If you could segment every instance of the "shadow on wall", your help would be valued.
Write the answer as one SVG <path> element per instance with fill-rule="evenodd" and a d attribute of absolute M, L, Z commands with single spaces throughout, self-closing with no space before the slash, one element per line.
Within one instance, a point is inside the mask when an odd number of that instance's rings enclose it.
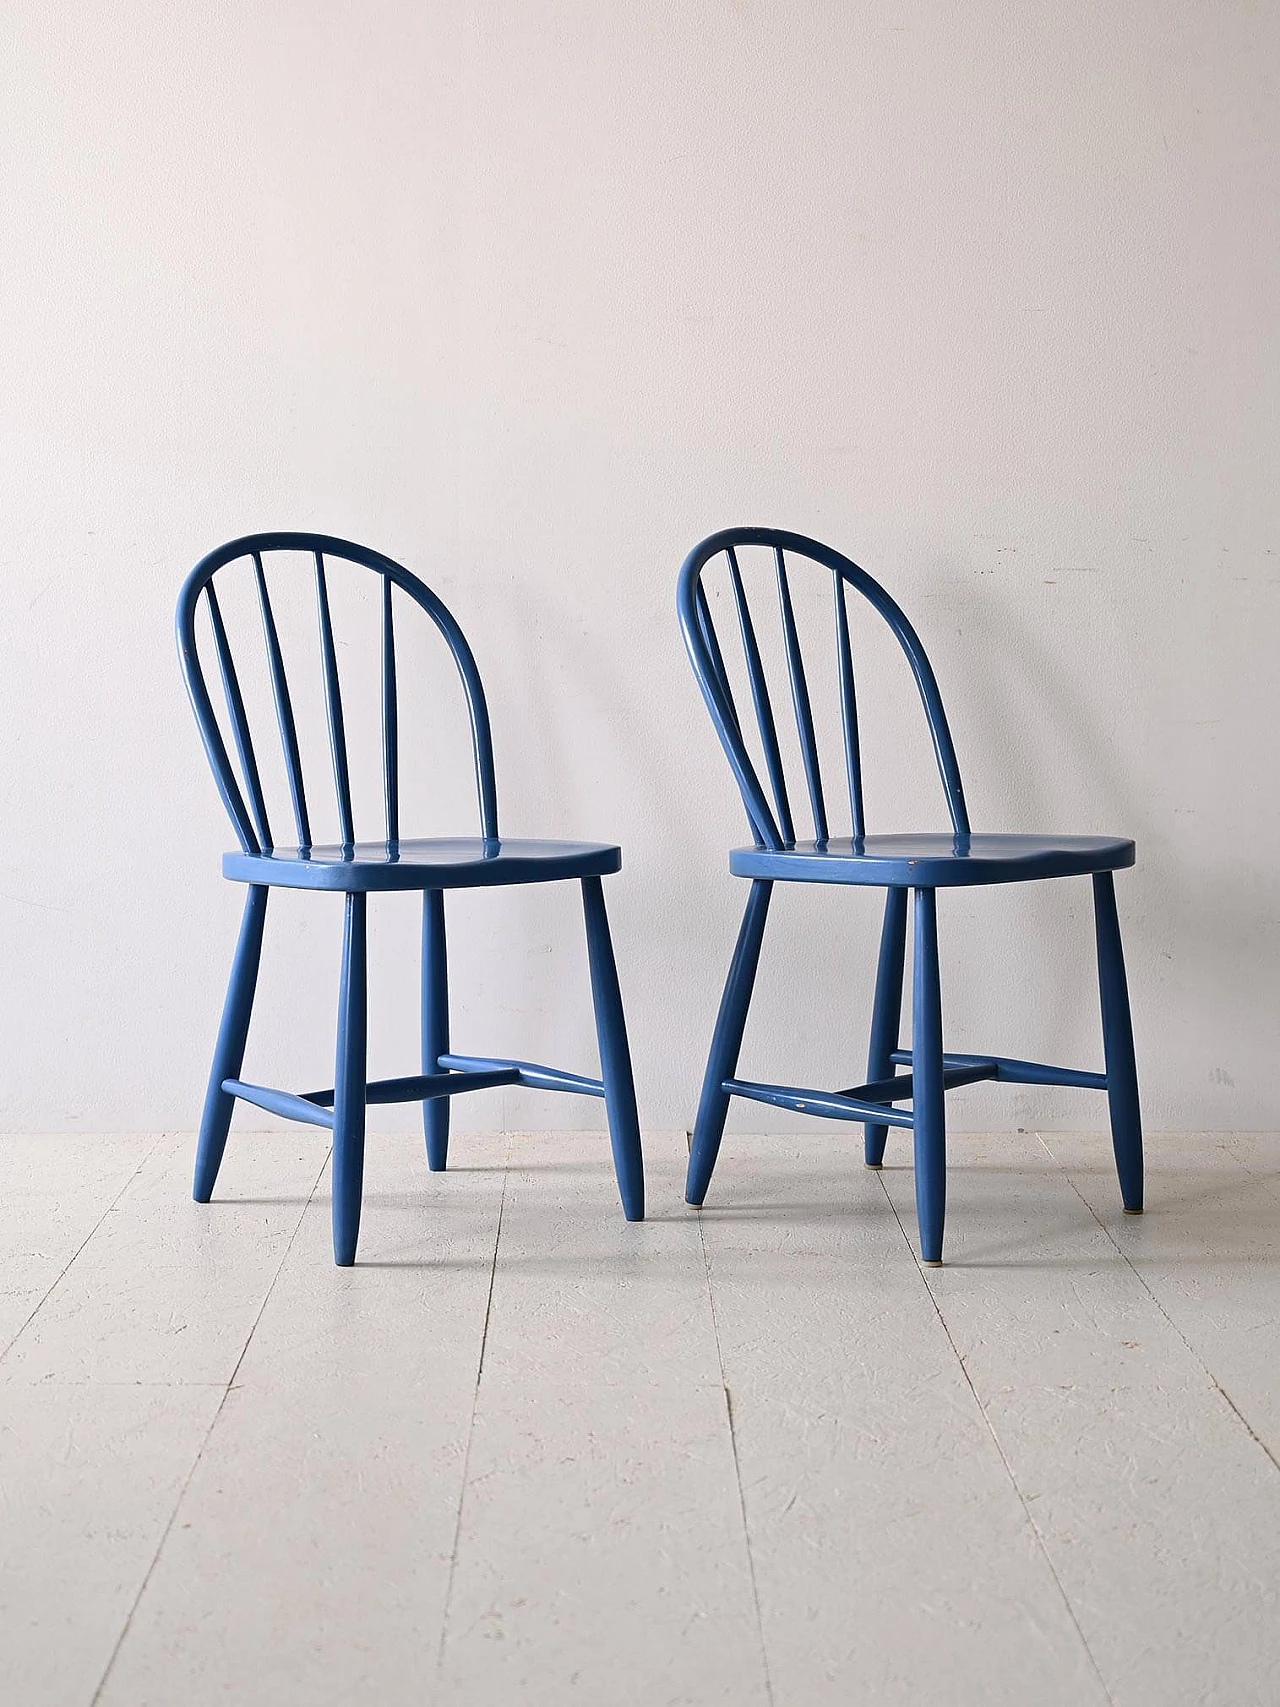
<path fill-rule="evenodd" d="M 645 635 L 644 653 L 671 656 L 657 689 L 611 647 L 619 636 L 583 632 L 580 613 L 567 598 L 557 607 L 516 587 L 503 588 L 504 629 L 512 637 L 495 736 L 520 765 L 502 792 L 506 818 L 526 832 L 619 838 L 632 881 L 610 897 L 617 935 L 634 946 L 623 958 L 641 1097 L 661 1078 L 660 1124 L 691 1122 L 721 986 L 747 887 L 727 874 L 726 849 L 749 839 L 737 794 L 685 661 L 673 614 L 640 611 L 636 620 L 651 626 L 665 618 L 665 633 Z M 864 1061 L 880 920 L 879 896 L 779 888 L 743 1057 L 808 1082 L 856 1082 Z M 1021 766 L 1028 780 L 1017 806 L 1018 828 L 1053 827 L 1058 811 L 1030 753 L 1010 755 L 1019 725 L 1016 707 L 1028 692 L 1051 695 L 1059 727 L 1073 736 L 1082 768 L 1095 767 L 1123 825 L 1133 792 L 1116 767 L 1097 713 L 1027 636 L 1010 633 L 1001 619 L 1004 674 L 978 670 L 973 709 L 984 734 L 964 769 L 979 802 Z M 1061 954 L 1046 955 L 1043 929 L 1029 945 L 1024 975 L 1043 996 L 1036 1009 L 1050 1036 L 1079 1029 L 1081 1003 L 1086 1005 L 1090 1038 L 1097 1027 L 1088 887 L 1078 887 L 1079 976 L 1065 978 Z M 947 981 L 959 992 L 989 971 L 974 951 L 974 934 L 958 917 L 948 945 Z M 548 970 L 524 960 L 523 986 L 510 991 L 515 1005 L 536 1012 L 564 995 L 548 986 Z M 1034 1123 L 1046 1095 L 1003 1092 L 1001 1123 Z M 997 627 L 967 588 L 961 621 L 970 632 L 991 634 Z M 670 686 L 686 702 L 691 741 L 674 747 Z M 735 1110 L 734 1125 L 790 1127 L 791 1121 L 755 1107 Z M 699 782 L 703 774 L 715 776 L 716 794 L 708 807 Z M 819 997 L 826 985 L 840 993 L 839 1010 Z M 950 670 L 955 703 L 961 671 Z M 996 1047 L 986 1034 L 973 1046 Z"/>
<path fill-rule="evenodd" d="M 1168 986 L 1174 1005 L 1185 991 L 1188 1014 L 1216 1015 L 1224 1043 L 1235 1028 L 1229 1016 L 1254 1025 L 1261 1010 L 1280 1014 L 1280 871 L 1259 849 L 1256 861 L 1183 833 L 1154 800 L 1138 749 L 1150 739 L 1128 741 L 1117 729 L 1114 704 L 1097 685 L 1098 673 L 1081 672 L 1080 655 L 1053 643 L 1046 625 L 1019 619 L 1028 606 L 984 598 L 985 588 L 967 580 L 956 615 L 970 631 L 998 637 L 999 669 L 975 668 L 965 705 L 966 721 L 982 735 L 973 754 L 959 753 L 975 827 L 1130 835 L 1139 845 L 1136 869 L 1119 875 L 1118 888 L 1141 1066 L 1144 1012 L 1155 1006 L 1155 985 Z M 1072 1032 L 1082 996 L 1097 1013 L 1091 959 L 1088 991 L 1075 990 L 1039 941 L 1037 986 L 1045 995 L 1044 1022 L 1053 1034 Z M 1089 794 L 1099 805 L 1089 821 L 1063 825 L 1059 774 L 1087 777 Z M 1060 743 L 1061 763 L 1052 773 L 1038 760 L 1026 729 L 1028 703 L 1035 704 Z M 1159 1124 L 1159 1108 L 1195 1098 L 1198 1086 L 1148 1087 L 1148 1121 Z M 1080 891 L 1081 938 L 1092 956 L 1092 919 L 1087 886 L 1071 885 Z M 1260 1130 L 1280 1123 L 1279 1099 L 1265 1111 Z M 1274 1023 L 1280 1048 L 1280 1016 Z"/>
<path fill-rule="evenodd" d="M 1143 791 L 1116 738 L 1107 702 L 1083 682 L 1077 655 L 1052 644 L 1044 623 L 1031 621 L 1027 599 L 995 600 L 975 573 L 962 576 L 955 613 L 966 667 L 957 680 L 971 683 L 964 701 L 966 723 L 979 735 L 972 754 L 959 753 L 975 830 L 1112 834 L 1136 839 L 1142 880 L 1119 873 L 1119 894 L 1137 1028 L 1141 1030 L 1141 986 L 1133 978 L 1134 964 L 1151 956 L 1141 898 L 1153 879 L 1144 867 L 1155 851 L 1143 838 Z M 1023 940 L 1023 970 L 1035 994 L 1034 1010 L 1047 1058 L 1082 1067 L 1087 1059 L 1063 1059 L 1053 1040 L 1065 1037 L 1077 1054 L 1083 1046 L 1102 1067 L 1091 886 L 1085 879 L 1017 887 L 999 898 L 1009 907 L 1026 911 L 1031 934 Z M 1023 1086 L 1010 1100 L 1019 1124 L 1034 1125 L 1050 1109 L 1080 1108 L 1080 1096 Z M 1094 808 L 1063 808 L 1064 778 L 1085 777 Z M 1035 746 L 1034 730 L 1051 729 L 1054 746 L 1052 769 Z M 976 977 L 982 971 L 975 957 L 967 970 Z"/>
<path fill-rule="evenodd" d="M 600 625 L 588 633 L 569 595 L 554 606 L 545 595 L 523 599 L 517 587 L 504 591 L 507 631 L 513 638 L 503 696 L 520 711 L 511 746 L 522 766 L 520 815 L 536 812 L 547 833 L 618 839 L 624 846 L 624 879 L 608 894 L 628 1008 L 642 1119 L 663 1127 L 691 1124 L 722 983 L 746 890 L 727 872 L 727 849 L 748 839 L 739 800 L 685 658 L 669 588 L 663 585 L 661 600 L 642 594 L 629 609 L 625 634 Z M 538 971 L 514 997 L 531 1012 L 562 997 Z M 806 1039 L 792 1003 L 777 1048 L 798 1050 Z M 716 790 L 710 810 L 699 789 L 698 775 L 710 771 Z M 804 954 L 804 943 L 790 939 L 787 955 Z M 867 918 L 866 952 L 871 953 L 875 926 Z"/>
<path fill-rule="evenodd" d="M 556 603 L 508 584 L 493 592 L 508 642 L 501 675 L 478 647 L 493 705 L 504 818 L 514 832 L 618 839 L 624 845 L 628 878 L 610 894 L 645 1118 L 663 1126 L 691 1121 L 705 1052 L 745 892 L 726 872 L 725 850 L 747 839 L 738 799 L 687 668 L 672 613 L 646 596 L 629 609 L 625 634 L 600 623 L 587 632 L 569 584 Z M 1115 833 L 1139 841 L 1139 868 L 1121 877 L 1121 902 L 1141 1058 L 1143 1024 L 1161 984 L 1196 995 L 1194 1011 L 1226 1014 L 1277 982 L 1280 942 L 1265 921 L 1280 918 L 1280 873 L 1207 866 L 1163 824 L 1140 758 L 1150 731 L 1117 736 L 1116 698 L 1086 652 L 1063 646 L 1025 597 L 998 598 L 976 577 L 949 563 L 914 614 L 957 725 L 962 768 L 977 829 Z M 1026 885 L 952 898 L 943 941 L 955 1046 L 1035 1053 L 1073 1065 L 1102 1065 L 1089 884 Z M 879 926 L 879 905 L 841 905 L 826 894 L 781 902 L 762 962 L 759 1025 L 748 1031 L 748 1050 L 797 1069 L 818 1057 L 818 1083 L 847 1064 L 851 1083 L 861 1070 Z M 953 1104 L 959 1129 L 969 1123 L 964 1107 L 992 1106 L 1000 1127 L 1101 1124 L 1105 1114 L 1078 1094 L 1028 1089 L 959 1093 Z M 521 1011 L 560 1010 L 584 1051 L 594 1049 L 586 981 L 567 998 L 547 960 L 514 956 L 510 1000 Z M 841 1005 L 835 1028 L 814 1025 L 816 990 L 827 983 Z M 1182 1089 L 1147 1085 L 1148 1119 L 1157 1126 Z M 1001 1027 L 1035 1026 L 1025 1049 L 1005 1046 Z M 467 611 L 469 629 L 482 637 L 488 611 Z M 1021 988 L 1030 1000 L 1010 1004 L 1007 992 Z"/>

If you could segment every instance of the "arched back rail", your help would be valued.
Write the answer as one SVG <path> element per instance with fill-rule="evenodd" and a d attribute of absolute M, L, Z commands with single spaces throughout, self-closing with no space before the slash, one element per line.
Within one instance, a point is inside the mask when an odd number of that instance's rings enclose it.
<path fill-rule="evenodd" d="M 685 644 L 699 685 L 738 784 L 757 845 L 776 851 L 796 846 L 796 805 L 788 786 L 778 729 L 779 712 L 774 706 L 737 552 L 744 547 L 764 546 L 773 552 L 782 648 L 810 818 L 816 843 L 828 841 L 827 807 L 807 671 L 796 620 L 787 558 L 804 558 L 823 566 L 832 574 L 835 662 L 843 742 L 843 770 L 854 840 L 865 836 L 861 753 L 846 589 L 852 587 L 884 618 L 906 655 L 923 705 L 954 834 L 968 837 L 970 828 L 954 746 L 933 669 L 916 632 L 899 606 L 869 574 L 838 552 L 811 538 L 775 529 L 744 527 L 720 531 L 701 542 L 686 558 L 678 583 L 678 608 Z M 735 700 L 702 578 L 707 566 L 722 555 L 726 564 L 751 705 L 740 709 Z M 743 736 L 744 716 L 753 716 L 763 757 L 763 782 Z"/>
<path fill-rule="evenodd" d="M 298 846 L 312 846 L 312 829 L 295 715 L 263 558 L 279 552 L 310 555 L 315 588 L 318 640 L 338 824 L 343 845 L 355 845 L 356 835 L 341 687 L 325 560 L 355 563 L 380 576 L 382 769 L 385 839 L 392 844 L 400 839 L 399 721 L 392 588 L 398 587 L 429 616 L 447 644 L 459 673 L 468 707 L 482 836 L 497 841 L 498 819 L 491 731 L 483 687 L 468 641 L 446 606 L 419 578 L 393 560 L 358 544 L 318 533 L 261 533 L 234 540 L 207 555 L 189 574 L 179 596 L 176 625 L 182 669 L 204 746 L 221 796 L 245 853 L 270 852 L 275 844 L 245 702 L 214 581 L 218 571 L 231 563 L 249 560 L 261 616 L 264 647 Z M 236 762 L 232 761 L 214 710 L 197 644 L 197 615 L 204 600 Z"/>

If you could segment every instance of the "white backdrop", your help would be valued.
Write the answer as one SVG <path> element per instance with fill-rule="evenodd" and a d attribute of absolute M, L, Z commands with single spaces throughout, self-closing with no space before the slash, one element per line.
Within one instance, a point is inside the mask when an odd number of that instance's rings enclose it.
<path fill-rule="evenodd" d="M 645 1122 L 687 1124 L 745 888 L 726 873 L 743 815 L 680 648 L 672 597 L 681 556 L 715 526 L 758 521 L 821 534 L 880 576 L 917 621 L 947 698 L 976 828 L 1130 833 L 1141 863 L 1118 880 L 1149 1128 L 1280 1126 L 1280 837 L 1277 833 L 1277 83 L 1280 13 L 1269 3 L 727 0 L 656 4 L 265 0 L 188 6 L 9 0 L 0 29 L 5 124 L 0 362 L 4 751 L 0 1120 L 22 1130 L 190 1127 L 196 1120 L 241 898 L 217 868 L 230 839 L 178 681 L 170 618 L 181 575 L 220 539 L 258 527 L 308 527 L 356 536 L 404 560 L 438 588 L 471 636 L 490 694 L 507 831 L 621 840 L 626 870 L 608 885 Z M 944 897 L 941 919 L 950 1045 L 1099 1064 L 1087 882 Z M 578 898 L 570 888 L 465 897 L 451 912 L 457 1046 L 594 1067 Z M 878 919 L 875 897 L 809 888 L 776 900 L 743 1071 L 833 1087 L 861 1076 Z M 332 898 L 276 898 L 246 1075 L 300 1088 L 329 1080 L 340 907 Z M 394 896 L 373 905 L 372 1071 L 416 1068 L 416 906 Z M 876 734 L 873 829 L 942 827 L 942 808 L 893 685 L 863 675 Z M 976 1087 L 951 1099 L 957 1127 L 1099 1124 L 1103 1105 L 1085 1094 Z M 459 1104 L 459 1127 L 598 1125 L 598 1104 L 498 1091 Z M 422 830 L 471 829 L 463 748 Z"/>

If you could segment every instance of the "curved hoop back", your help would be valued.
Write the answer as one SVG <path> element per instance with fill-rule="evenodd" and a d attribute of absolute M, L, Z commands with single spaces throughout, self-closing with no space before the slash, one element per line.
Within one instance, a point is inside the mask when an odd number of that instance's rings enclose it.
<path fill-rule="evenodd" d="M 757 845 L 776 850 L 795 846 L 796 834 L 773 707 L 737 555 L 739 547 L 764 546 L 773 550 L 784 654 L 815 840 L 828 840 L 826 805 L 807 674 L 795 618 L 786 555 L 808 558 L 830 569 L 833 583 L 837 678 L 853 839 L 865 836 L 861 757 L 853 665 L 845 588 L 851 586 L 883 616 L 907 656 L 925 711 L 954 834 L 967 837 L 970 828 L 955 751 L 934 673 L 920 640 L 900 607 L 870 575 L 838 552 L 808 537 L 775 529 L 744 527 L 720 531 L 698 544 L 684 562 L 678 582 L 678 610 L 686 648 L 705 701 L 739 787 Z M 769 786 L 767 795 L 744 740 L 742 717 L 736 704 L 701 576 L 709 563 L 722 554 L 726 559 L 754 715 Z"/>
<path fill-rule="evenodd" d="M 352 542 L 320 534 L 283 532 L 251 535 L 230 542 L 205 556 L 184 581 L 177 604 L 176 631 L 182 668 L 201 737 L 222 798 L 245 853 L 271 851 L 273 838 L 244 700 L 214 583 L 216 572 L 234 561 L 251 560 L 262 624 L 265 650 L 299 847 L 313 844 L 294 710 L 262 558 L 273 552 L 306 553 L 313 557 L 322 674 L 339 828 L 344 846 L 356 842 L 346 736 L 325 558 L 357 563 L 381 576 L 382 750 L 386 841 L 400 840 L 398 707 L 392 589 L 396 585 L 428 615 L 447 643 L 463 684 L 469 713 L 482 835 L 490 841 L 498 838 L 497 802 L 490 723 L 482 684 L 470 647 L 455 619 L 435 593 L 407 569 L 379 553 Z M 197 648 L 196 619 L 202 597 L 208 612 L 225 704 L 239 768 L 233 766 L 213 706 Z"/>

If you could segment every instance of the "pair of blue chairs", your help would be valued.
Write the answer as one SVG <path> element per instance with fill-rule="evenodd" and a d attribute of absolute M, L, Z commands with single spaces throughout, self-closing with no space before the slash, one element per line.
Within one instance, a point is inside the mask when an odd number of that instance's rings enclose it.
<path fill-rule="evenodd" d="M 237 539 L 206 556 L 183 584 L 176 619 L 181 662 L 204 746 L 241 847 L 223 858 L 224 876 L 247 885 L 246 902 L 200 1125 L 194 1185 L 196 1201 L 210 1201 L 237 1101 L 333 1131 L 333 1246 L 338 1265 L 354 1263 L 361 1211 L 366 1110 L 370 1103 L 421 1102 L 429 1168 L 446 1169 L 451 1097 L 508 1083 L 604 1098 L 622 1210 L 630 1221 L 644 1218 L 643 1164 L 630 1055 L 601 879 L 621 869 L 621 849 L 611 844 L 516 840 L 500 836 L 489 713 L 473 653 L 452 614 L 419 578 L 383 555 L 348 541 L 309 533 L 272 533 Z M 774 529 L 739 528 L 712 535 L 691 552 L 679 576 L 678 609 L 688 655 L 745 805 L 754 844 L 730 854 L 730 871 L 751 884 L 717 1019 L 690 1147 L 686 1200 L 703 1204 L 733 1097 L 863 1124 L 866 1166 L 881 1167 L 890 1126 L 912 1130 L 921 1260 L 941 1263 L 945 1208 L 945 1090 L 983 1080 L 1105 1089 L 1124 1209 L 1142 1211 L 1143 1169 L 1137 1074 L 1112 873 L 1135 863 L 1132 841 L 1099 837 L 972 834 L 951 736 L 933 671 L 917 634 L 890 595 L 855 563 L 815 540 Z M 1105 1067 L 1102 1074 L 1003 1057 L 944 1052 L 936 914 L 938 889 L 1086 875 L 1093 883 Z M 568 880 L 581 883 L 601 1072 L 598 1079 L 521 1060 L 456 1053 L 450 1041 L 444 893 L 450 890 Z M 773 886 L 776 881 L 866 886 L 886 890 L 866 1082 L 835 1092 L 742 1079 L 737 1064 Z M 345 907 L 334 1086 L 297 1095 L 240 1078 L 260 959 L 268 893 L 275 886 L 341 892 Z M 952 827 L 950 834 L 867 835 L 847 591 L 861 594 L 887 623 L 906 656 L 923 704 Z M 396 611 L 406 605 L 426 614 L 448 646 L 462 682 L 470 723 L 481 832 L 476 838 L 418 839 L 401 836 Z M 378 840 L 358 840 L 327 565 L 340 561 L 371 571 L 380 580 L 382 831 Z M 366 896 L 389 890 L 422 892 L 421 1073 L 369 1082 L 366 1067 Z M 339 842 L 314 841 L 299 733 L 265 562 L 280 552 L 309 559 L 317 607 L 319 649 Z M 215 581 L 234 564 L 256 600 L 295 837 L 284 846 L 274 836 L 244 694 Z M 797 563 L 831 577 L 835 677 L 850 835 L 831 835 L 814 706 L 790 580 Z M 748 595 L 741 557 L 764 548 L 781 628 L 771 670 Z M 813 837 L 800 840 L 770 683 L 784 673 Z M 911 1046 L 900 1044 L 909 897 L 914 915 Z M 738 634 L 737 693 L 713 616 L 718 601 Z M 198 645 L 202 623 L 221 684 L 221 715 L 215 711 Z"/>

